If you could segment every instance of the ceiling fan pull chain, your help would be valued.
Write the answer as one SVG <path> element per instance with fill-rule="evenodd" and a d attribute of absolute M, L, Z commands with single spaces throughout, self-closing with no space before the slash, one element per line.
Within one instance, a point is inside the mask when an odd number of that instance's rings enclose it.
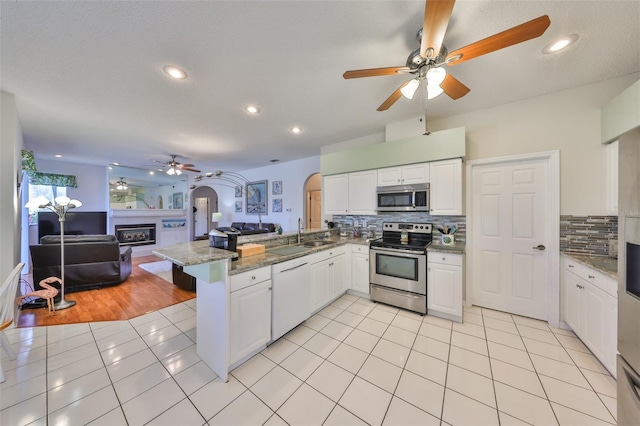
<path fill-rule="evenodd" d="M 428 129 L 427 116 L 428 96 L 428 86 L 425 80 L 425 84 L 423 84 L 424 88 L 424 94 L 425 110 L 424 123 L 425 127 L 425 131 L 423 135 L 427 136 L 431 133 Z"/>

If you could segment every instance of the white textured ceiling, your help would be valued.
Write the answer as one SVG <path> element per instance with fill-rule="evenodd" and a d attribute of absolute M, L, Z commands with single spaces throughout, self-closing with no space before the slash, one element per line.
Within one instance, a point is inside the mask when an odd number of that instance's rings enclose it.
<path fill-rule="evenodd" d="M 0 88 L 15 95 L 26 144 L 40 159 L 62 154 L 65 161 L 104 164 L 115 162 L 134 167 L 154 164 L 153 160 L 167 161 L 171 152 L 204 171 L 240 170 L 269 165 L 270 158 L 285 161 L 317 155 L 323 146 L 383 131 L 385 124 L 423 115 L 423 101 L 401 99 L 386 113 L 375 110 L 408 76 L 388 76 L 345 81 L 341 73 L 349 69 L 404 65 L 408 54 L 420 44 L 414 39 L 423 17 L 424 1 L 56 1 L 1 1 Z M 447 69 L 472 90 L 469 94 L 455 101 L 443 95 L 429 102 L 429 117 L 442 117 L 473 111 L 640 71 L 640 1 L 465 1 L 457 1 L 444 42 L 450 51 L 547 13 L 552 24 L 541 37 Z M 577 33 L 581 39 L 564 53 L 544 56 L 540 50 L 555 37 Z M 184 82 L 169 80 L 161 69 L 165 64 L 178 65 L 190 75 Z M 250 102 L 261 106 L 262 114 L 250 118 L 242 110 Z M 287 130 L 296 124 L 305 130 L 301 135 L 293 135 Z"/>

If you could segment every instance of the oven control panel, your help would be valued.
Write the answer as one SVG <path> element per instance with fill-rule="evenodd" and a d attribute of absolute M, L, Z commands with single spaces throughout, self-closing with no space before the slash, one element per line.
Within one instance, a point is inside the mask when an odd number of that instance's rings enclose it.
<path fill-rule="evenodd" d="M 417 223 L 395 222 L 384 222 L 382 226 L 382 231 L 392 231 L 399 232 L 403 231 L 419 233 L 432 233 L 432 224 L 428 223 Z"/>

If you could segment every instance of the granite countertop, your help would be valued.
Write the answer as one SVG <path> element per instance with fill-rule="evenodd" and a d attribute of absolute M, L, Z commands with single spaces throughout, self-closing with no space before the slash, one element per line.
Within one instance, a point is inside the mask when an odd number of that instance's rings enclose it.
<path fill-rule="evenodd" d="M 200 240 L 184 243 L 180 243 L 152 251 L 153 254 L 181 266 L 187 266 L 234 258 L 238 257 L 237 253 L 228 251 L 223 249 L 209 247 L 209 240 Z"/>
<path fill-rule="evenodd" d="M 444 245 L 438 242 L 433 242 L 427 249 L 428 252 L 436 252 L 449 253 L 464 254 L 465 252 L 466 244 L 463 242 L 456 242 L 452 245 Z"/>
<path fill-rule="evenodd" d="M 563 255 L 567 256 L 576 261 L 609 277 L 617 280 L 618 276 L 618 259 L 613 257 L 591 255 L 569 252 L 562 252 Z"/>
<path fill-rule="evenodd" d="M 239 258 L 231 263 L 229 270 L 229 275 L 233 275 L 253 269 L 265 266 L 268 266 L 301 257 L 347 244 L 369 245 L 369 240 L 358 238 L 357 239 L 334 236 L 335 237 L 324 238 L 321 240 L 331 242 L 321 247 L 306 247 L 305 251 L 289 255 L 281 255 L 269 253 L 269 249 L 278 247 L 268 247 L 266 252 L 262 254 Z"/>
<path fill-rule="evenodd" d="M 305 247 L 306 250 L 290 255 L 281 255 L 269 253 L 269 249 L 283 246 L 268 247 L 266 253 L 240 258 L 235 252 L 209 247 L 209 240 L 203 240 L 181 243 L 155 250 L 153 254 L 170 261 L 181 266 L 187 266 L 228 259 L 237 259 L 230 263 L 229 275 L 233 275 L 253 269 L 271 265 L 350 243 L 365 245 L 369 244 L 368 240 L 359 238 L 358 239 L 335 236 L 321 239 L 331 243 L 318 247 Z M 265 242 L 263 237 L 261 242 Z"/>

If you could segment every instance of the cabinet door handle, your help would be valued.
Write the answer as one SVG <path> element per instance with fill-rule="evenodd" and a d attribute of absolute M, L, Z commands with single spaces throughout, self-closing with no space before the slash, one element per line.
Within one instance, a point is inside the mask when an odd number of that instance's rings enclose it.
<path fill-rule="evenodd" d="M 576 283 L 576 287 L 580 289 L 583 289 L 584 287 L 584 286 L 577 284 Z"/>
<path fill-rule="evenodd" d="M 533 247 L 532 248 L 532 249 L 537 250 L 543 251 L 547 248 L 544 245 L 540 244 L 540 245 Z"/>
<path fill-rule="evenodd" d="M 442 261 L 446 261 L 446 257 L 444 257 L 443 256 Z"/>
<path fill-rule="evenodd" d="M 573 268 L 575 266 L 571 264 L 568 265 L 569 268 Z"/>
<path fill-rule="evenodd" d="M 588 275 L 589 280 L 590 279 L 594 279 L 596 277 L 592 275 Z"/>
<path fill-rule="evenodd" d="M 251 279 L 251 280 L 255 280 L 256 278 L 256 276 L 252 276 Z"/>

